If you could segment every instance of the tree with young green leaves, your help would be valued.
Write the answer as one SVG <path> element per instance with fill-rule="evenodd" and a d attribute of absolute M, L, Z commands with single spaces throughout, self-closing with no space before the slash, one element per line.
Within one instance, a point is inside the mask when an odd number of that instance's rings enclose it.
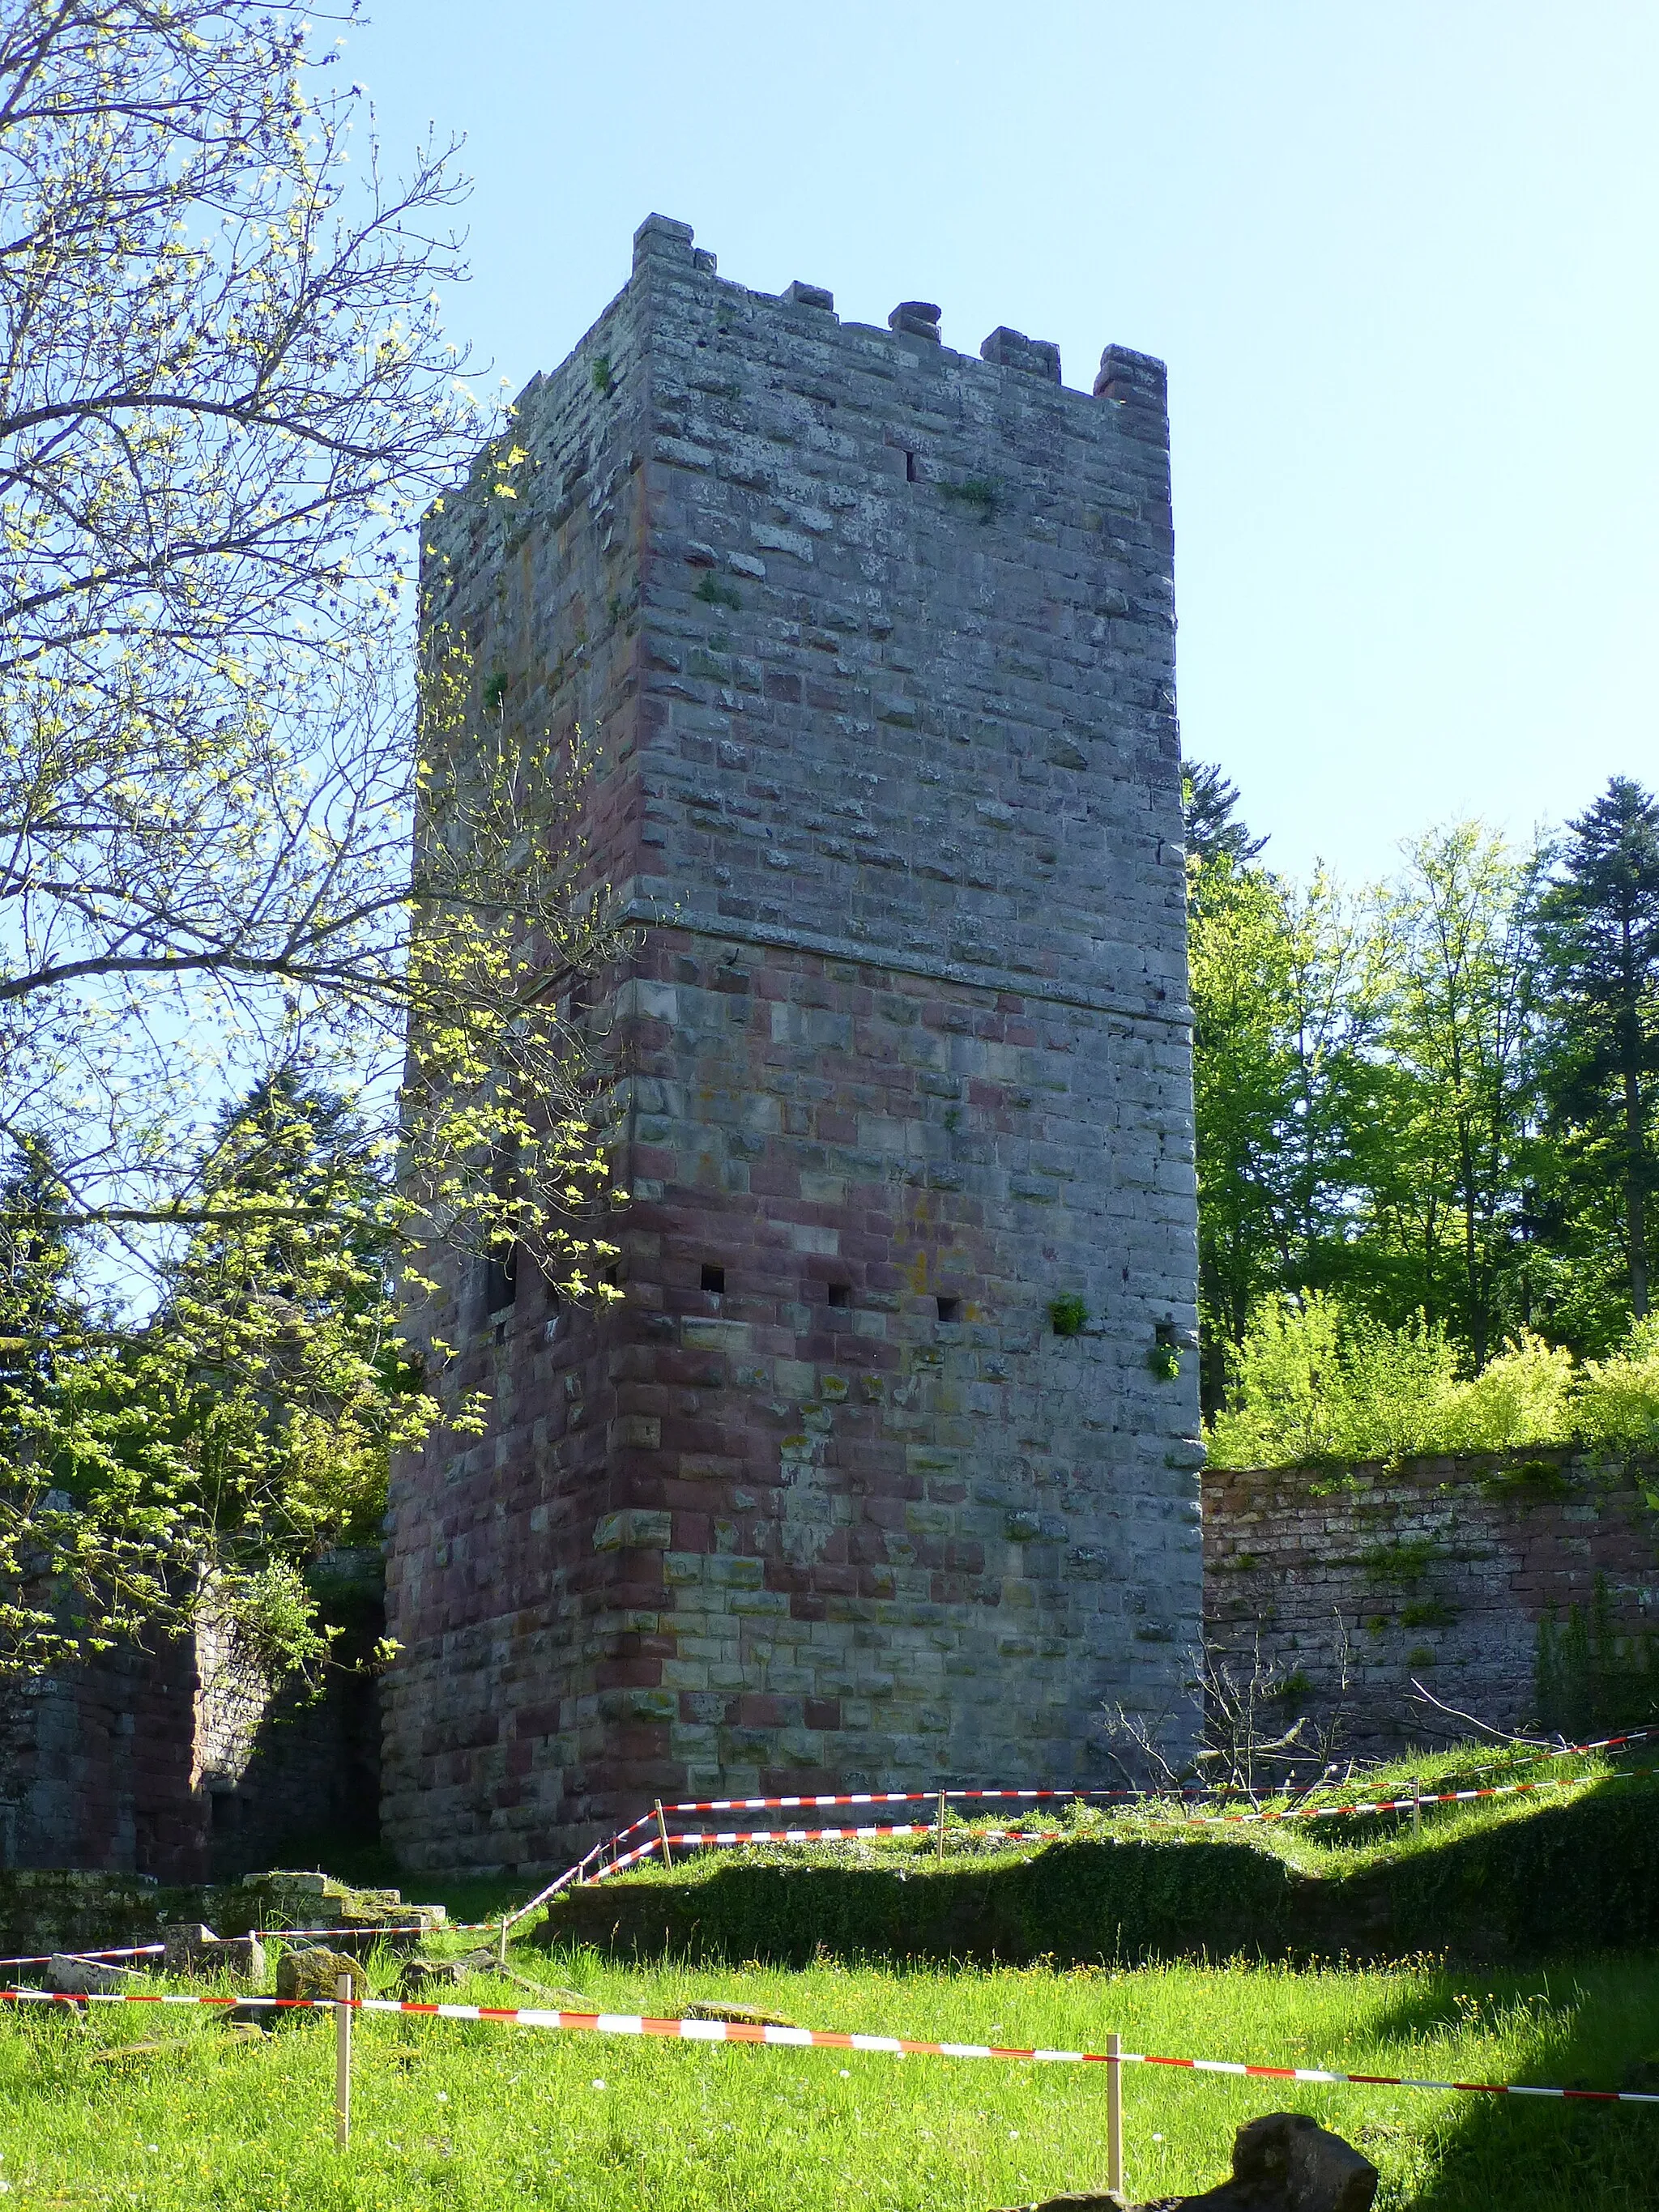
<path fill-rule="evenodd" d="M 1282 1279 L 1283 1245 L 1279 1151 L 1293 1098 L 1295 1074 L 1283 1017 L 1291 968 L 1290 930 L 1279 886 L 1266 872 L 1237 867 L 1225 856 L 1198 867 L 1192 875 L 1188 920 L 1189 975 L 1194 1019 L 1194 1079 L 1200 1231 L 1200 1296 L 1205 1396 L 1215 1401 L 1222 1387 L 1223 1347 L 1239 1340 L 1261 1291 Z"/>
<path fill-rule="evenodd" d="M 1352 1194 L 1363 1172 L 1378 1073 L 1371 1048 L 1385 1003 L 1384 940 L 1363 903 L 1346 897 L 1322 871 L 1301 891 L 1263 869 L 1237 865 L 1225 851 L 1191 872 L 1189 957 L 1194 1018 L 1194 1103 L 1200 1196 L 1200 1285 L 1206 1402 L 1213 1407 L 1223 1397 L 1228 1348 L 1241 1345 L 1251 1315 L 1263 1294 L 1346 1280 L 1355 1269 L 1358 1225 Z"/>
<path fill-rule="evenodd" d="M 384 1180 L 341 1102 L 295 1078 L 275 1079 L 222 1116 L 200 1176 L 215 1214 L 168 1267 L 162 1303 L 144 1322 L 125 1322 L 77 1289 L 74 1244 L 52 1233 L 38 1179 L 27 1166 L 1 1193 L 0 1229 L 14 1260 L 7 1290 L 21 1326 L 3 1341 L 18 1362 L 0 1372 L 0 1426 L 11 1478 L 0 1490 L 0 1673 L 32 1671 L 138 1630 L 181 1626 L 204 1601 L 254 1632 L 263 1655 L 303 1664 L 326 1648 L 302 1591 L 305 1565 L 334 1546 L 377 1540 L 390 1451 L 423 1435 L 437 1411 L 403 1348 L 376 1194 Z"/>
<path fill-rule="evenodd" d="M 302 1406 L 357 1404 L 349 1273 L 372 1246 L 409 1270 L 434 1237 L 477 1250 L 522 1241 L 574 1297 L 601 1296 L 610 1181 L 596 1104 L 605 1073 L 558 1012 L 560 982 L 613 956 L 617 932 L 580 835 L 586 750 L 504 728 L 459 638 L 437 637 L 417 667 L 405 569 L 415 516 L 488 430 L 435 318 L 435 289 L 460 274 L 449 149 L 422 149 L 401 186 L 353 132 L 367 109 L 320 40 L 331 10 L 257 0 L 0 0 L 0 1143 L 34 1161 L 36 1228 L 103 1290 L 69 1338 L 30 1337 L 29 1300 L 12 1300 L 13 1358 L 40 1386 L 15 1396 L 13 1456 L 0 1474 L 18 1568 L 42 1559 L 64 1598 L 33 1649 L 72 1654 L 194 1559 L 214 1463 L 246 1468 L 276 1432 L 273 1377 Z M 367 1180 L 306 1173 L 272 1188 L 228 1160 L 225 1109 L 288 1079 L 341 1101 Z M 312 1287 L 284 1304 L 206 1292 L 214 1269 L 269 1267 Z M 503 483 L 520 463 L 508 422 L 489 454 Z M 252 1495 L 240 1473 L 216 1494 Z"/>
<path fill-rule="evenodd" d="M 1379 1154 L 1383 1170 L 1369 1194 L 1376 1234 L 1383 1249 L 1400 1255 L 1404 1306 L 1449 1328 L 1476 1370 L 1499 1345 L 1510 1311 L 1509 1277 L 1522 1255 L 1523 1195 L 1535 1164 L 1539 977 L 1535 926 L 1547 856 L 1537 848 L 1517 854 L 1479 823 L 1465 822 L 1429 834 L 1410 847 L 1405 874 L 1386 894 L 1385 911 L 1394 942 L 1389 1013 L 1383 1038 L 1390 1125 Z"/>

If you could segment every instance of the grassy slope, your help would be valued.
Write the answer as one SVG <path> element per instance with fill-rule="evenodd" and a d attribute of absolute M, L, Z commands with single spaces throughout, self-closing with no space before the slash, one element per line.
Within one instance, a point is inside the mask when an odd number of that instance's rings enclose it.
<path fill-rule="evenodd" d="M 368 2020 L 358 2034 L 356 2141 L 343 2159 L 331 2148 L 331 2031 L 307 2021 L 241 2048 L 199 2015 L 107 2008 L 83 2032 L 60 2017 L 0 2020 L 0 2168 L 18 2205 L 307 2208 L 582 2208 L 582 2212 L 814 2212 L 854 2206 L 971 2212 L 1101 2179 L 1104 2081 L 1101 2069 L 659 2044 L 423 2021 Z M 723 1996 L 774 2007 L 805 2025 L 1098 2049 L 1114 2027 L 1133 2049 L 1479 2079 L 1619 2082 L 1633 2060 L 1659 2051 L 1659 1973 L 1642 1962 L 1479 1980 L 1421 1968 L 1353 1973 L 1178 1966 L 1131 1972 L 860 1969 L 623 1971 L 593 1955 L 520 1952 L 522 1970 L 571 1982 L 606 2008 L 674 2014 L 690 1996 Z M 1385 2175 L 1382 2208 L 1538 2212 L 1565 2201 L 1600 2212 L 1651 2206 L 1659 2112 L 1229 2081 L 1136 2067 L 1125 2077 L 1131 2184 L 1137 2195 L 1200 2187 L 1224 2172 L 1232 2131 L 1247 2117 L 1287 2106 L 1312 2112 L 1365 2147 Z M 110 2065 L 92 2056 L 112 2043 L 179 2036 L 181 2048 Z M 481 1980 L 471 1996 L 529 2002 Z"/>
<path fill-rule="evenodd" d="M 82 2030 L 62 2015 L 0 2014 L 0 2174 L 19 2206 L 351 2208 L 524 2206 L 595 2212 L 955 2208 L 977 2212 L 1102 2179 L 1103 2075 L 1094 2069 L 668 2045 L 422 2021 L 368 2020 L 359 2031 L 356 2141 L 343 2160 L 331 2148 L 332 2033 L 307 2021 L 243 2048 L 200 2014 L 107 2008 Z M 1463 1972 L 1425 1961 L 1364 1972 L 1179 1963 L 1133 1970 L 867 1966 L 629 1967 L 592 1952 L 548 1954 L 525 1943 L 514 1963 L 532 1978 L 572 1984 L 604 2008 L 673 2014 L 690 1996 L 726 1995 L 822 2027 L 1098 2049 L 1113 2027 L 1132 2049 L 1451 2078 L 1646 2087 L 1659 2082 L 1659 1969 L 1651 1956 Z M 1428 1814 L 1419 1837 L 1400 1817 L 1243 1831 L 1183 1830 L 1162 1814 L 1071 1823 L 1080 1845 L 1036 1857 L 953 1833 L 960 1859 L 940 1879 L 925 1846 L 879 1850 L 873 1879 L 898 1897 L 911 1936 L 933 1899 L 1004 1878 L 1049 1882 L 1048 1909 L 1077 1912 L 1089 1898 L 1052 1885 L 1054 1868 L 1138 1864 L 1173 1871 L 1200 1905 L 1216 1874 L 1244 1866 L 1256 1881 L 1382 1882 L 1437 1908 L 1519 1909 L 1571 1940 L 1595 1935 L 1597 1910 L 1646 1883 L 1659 1791 L 1585 1764 L 1591 1788 Z M 1126 2075 L 1132 2190 L 1145 2197 L 1207 2185 L 1225 2172 L 1232 2130 L 1245 2118 L 1285 2106 L 1311 2112 L 1364 2147 L 1383 2172 L 1382 2212 L 1541 2212 L 1566 2200 L 1591 2212 L 1634 2212 L 1654 2203 L 1659 2110 L 1253 2082 L 1135 2068 Z M 624 1885 L 639 1896 L 714 1893 L 756 1872 L 714 1856 Z M 521 1883 L 408 1883 L 471 1919 L 523 1896 Z M 93 2054 L 112 2045 L 177 2039 L 178 2047 L 108 2064 Z M 811 1880 L 843 1895 L 871 1875 L 821 1865 Z M 461 1994 L 508 2004 L 532 1999 L 486 1978 Z M 1621 1855 L 1598 1870 L 1583 1846 L 1594 1829 Z M 1443 1784 L 1468 1775 L 1455 1759 L 1420 1765 Z M 769 1875 L 798 1919 L 801 1881 Z M 370 1978 L 384 1987 L 397 1962 L 380 1958 Z"/>
<path fill-rule="evenodd" d="M 1400 1815 L 1253 1827 L 1191 1826 L 1164 1808 L 1108 1820 L 1082 1811 L 1065 1824 L 1065 1841 L 1041 1850 L 999 1849 L 964 1831 L 942 1865 L 928 1844 L 892 1842 L 849 1851 L 702 1852 L 665 1871 L 654 1865 L 570 1895 L 550 1923 L 555 1941 L 586 1941 L 643 1956 L 667 1952 L 802 1964 L 819 1954 L 994 1960 L 1132 1961 L 1183 1956 L 1402 1957 L 1429 1951 L 1473 1960 L 1510 1961 L 1576 1949 L 1659 1944 L 1659 1786 L 1593 1770 L 1584 1786 L 1429 1812 L 1419 1833 Z"/>

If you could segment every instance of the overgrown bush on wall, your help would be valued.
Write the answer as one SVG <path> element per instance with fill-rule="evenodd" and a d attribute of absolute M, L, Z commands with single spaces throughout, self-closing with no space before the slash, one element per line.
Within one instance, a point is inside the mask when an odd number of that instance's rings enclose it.
<path fill-rule="evenodd" d="M 1358 1461 L 1432 1452 L 1506 1450 L 1519 1447 L 1581 1444 L 1634 1453 L 1659 1449 L 1659 1316 L 1638 1322 L 1608 1358 L 1578 1362 L 1567 1351 L 1524 1330 L 1474 1376 L 1460 1376 L 1456 1355 L 1444 1329 L 1419 1317 L 1397 1329 L 1344 1310 L 1336 1299 L 1316 1291 L 1297 1300 L 1264 1300 L 1256 1307 L 1230 1370 L 1230 1409 L 1215 1415 L 1206 1432 L 1212 1463 L 1224 1468 L 1270 1467 L 1322 1461 Z"/>

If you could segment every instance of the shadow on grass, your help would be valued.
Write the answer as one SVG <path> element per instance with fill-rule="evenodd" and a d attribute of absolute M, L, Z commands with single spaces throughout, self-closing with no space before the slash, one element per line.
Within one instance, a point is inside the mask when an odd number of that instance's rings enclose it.
<path fill-rule="evenodd" d="M 1443 2075 L 1446 2061 L 1431 2049 L 1413 2058 L 1408 2046 L 1490 2023 L 1516 2051 L 1497 2078 L 1545 2087 L 1659 2092 L 1659 1959 L 1581 1958 L 1493 1977 L 1477 1998 L 1456 1975 L 1437 1975 L 1419 1995 L 1378 2018 L 1374 2031 L 1397 2046 L 1389 2067 L 1431 2076 Z M 1428 2132 L 1434 2176 L 1408 2200 L 1413 2212 L 1650 2212 L 1659 2201 L 1659 2104 L 1650 2106 L 1470 2094 L 1448 2107 Z"/>

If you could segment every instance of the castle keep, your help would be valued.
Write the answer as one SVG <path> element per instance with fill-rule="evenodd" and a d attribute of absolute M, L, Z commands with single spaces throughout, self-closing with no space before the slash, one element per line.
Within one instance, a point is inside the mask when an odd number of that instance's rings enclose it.
<path fill-rule="evenodd" d="M 775 298 L 722 281 L 686 226 L 653 216 L 639 230 L 631 281 L 561 369 L 520 396 L 512 435 L 528 459 L 507 501 L 484 470 L 428 520 L 427 574 L 439 617 L 465 629 L 512 729 L 586 732 L 602 755 L 589 829 L 599 866 L 639 926 L 633 963 L 598 1007 L 621 1086 L 622 1304 L 599 1315 L 560 1311 L 533 1269 L 456 1273 L 436 1333 L 459 1348 L 444 1387 L 489 1390 L 495 1416 L 483 1440 L 440 1435 L 395 1475 L 390 1536 L 384 1831 L 407 1865 L 539 1866 L 655 1799 L 965 1783 L 1102 1782 L 1102 1703 L 1162 1710 L 1200 1626 L 1197 1411 L 1194 1364 L 1195 1237 L 1166 408 L 1161 364 L 1109 346 L 1091 393 L 1063 386 L 1056 349 L 1003 328 L 973 358 L 941 344 L 936 309 L 907 302 L 884 329 L 840 321 L 828 292 L 799 282 Z"/>

